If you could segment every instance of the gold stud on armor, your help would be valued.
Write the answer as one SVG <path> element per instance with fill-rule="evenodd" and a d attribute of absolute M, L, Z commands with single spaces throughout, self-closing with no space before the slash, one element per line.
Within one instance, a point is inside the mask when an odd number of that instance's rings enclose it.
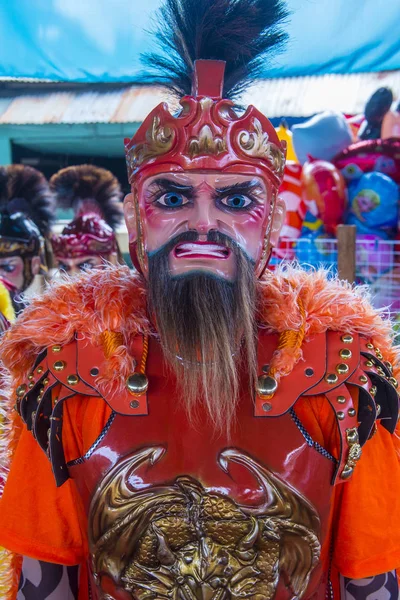
<path fill-rule="evenodd" d="M 43 372 L 43 367 L 41 366 L 40 365 L 37 369 L 37 373 L 40 374 Z"/>
<path fill-rule="evenodd" d="M 369 360 L 365 362 L 365 367 L 369 367 L 368 368 L 375 366 L 374 365 L 373 361 Z"/>
<path fill-rule="evenodd" d="M 348 410 L 348 415 L 352 417 L 356 416 L 356 410 L 353 408 L 352 408 Z"/>
<path fill-rule="evenodd" d="M 376 386 L 372 386 L 369 391 L 370 395 L 373 397 L 375 396 L 377 392 L 377 388 Z"/>
<path fill-rule="evenodd" d="M 334 373 L 330 373 L 325 376 L 325 381 L 326 379 L 327 383 L 332 385 L 338 382 L 338 376 Z"/>
<path fill-rule="evenodd" d="M 345 417 L 345 415 L 343 411 L 338 411 L 337 413 L 337 417 L 339 420 L 343 420 Z"/>
<path fill-rule="evenodd" d="M 384 363 L 387 369 L 391 372 L 393 372 L 393 366 L 389 361 L 385 361 Z"/>
<path fill-rule="evenodd" d="M 143 373 L 134 373 L 129 375 L 126 381 L 126 387 L 131 394 L 138 395 L 145 393 L 148 388 L 148 380 L 147 376 Z"/>
<path fill-rule="evenodd" d="M 351 334 L 346 334 L 342 336 L 341 337 L 341 341 L 344 343 L 352 343 L 353 341 L 353 336 L 349 335 Z"/>
<path fill-rule="evenodd" d="M 262 375 L 257 379 L 256 391 L 259 396 L 269 396 L 273 395 L 276 391 L 278 387 L 277 382 L 275 378 L 269 375 Z"/>
<path fill-rule="evenodd" d="M 368 377 L 364 375 L 362 375 L 359 377 L 359 381 L 364 384 L 368 382 Z"/>
<path fill-rule="evenodd" d="M 61 361 L 56 361 L 53 366 L 54 366 L 54 370 L 59 372 L 63 370 L 65 368 L 66 364 L 65 362 L 60 360 Z"/>
<path fill-rule="evenodd" d="M 398 382 L 394 377 L 390 377 L 389 380 L 396 389 L 398 388 Z"/>
<path fill-rule="evenodd" d="M 349 369 L 349 367 L 348 365 L 344 363 L 341 363 L 337 365 L 336 369 L 337 371 L 340 375 L 348 373 Z"/>
<path fill-rule="evenodd" d="M 53 353 L 57 353 L 61 352 L 62 348 L 61 345 L 55 345 L 52 347 L 52 351 Z"/>
<path fill-rule="evenodd" d="M 340 404 L 344 404 L 346 401 L 346 397 L 341 395 L 337 397 L 337 402 Z"/>
<path fill-rule="evenodd" d="M 351 358 L 352 357 L 352 353 L 350 349 L 344 348 L 340 350 L 339 354 L 342 359 L 347 360 Z"/>
<path fill-rule="evenodd" d="M 75 374 L 71 374 L 67 376 L 67 383 L 70 385 L 77 385 L 79 381 L 79 377 Z"/>
<path fill-rule="evenodd" d="M 368 349 L 374 349 L 374 348 L 373 344 L 369 343 L 367 343 L 366 346 Z"/>
<path fill-rule="evenodd" d="M 34 381 L 31 381 L 28 386 L 31 390 L 34 386 L 35 384 L 35 383 Z"/>
<path fill-rule="evenodd" d="M 26 384 L 20 384 L 16 389 L 16 393 L 18 397 L 20 397 L 24 396 L 27 390 L 27 388 Z"/>
<path fill-rule="evenodd" d="M 28 379 L 29 381 L 33 380 L 34 376 L 32 372 L 31 374 L 28 375 Z"/>

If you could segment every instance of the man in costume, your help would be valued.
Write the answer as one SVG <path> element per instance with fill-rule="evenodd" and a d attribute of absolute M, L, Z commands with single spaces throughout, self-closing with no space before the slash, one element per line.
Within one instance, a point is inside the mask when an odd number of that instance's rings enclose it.
<path fill-rule="evenodd" d="M 50 181 L 51 188 L 55 194 L 58 205 L 63 208 L 73 208 L 75 215 L 73 220 L 65 227 L 59 236 L 52 236 L 52 245 L 58 268 L 69 274 L 75 274 L 84 269 L 103 266 L 105 261 L 115 264 L 120 256 L 115 229 L 123 220 L 122 203 L 122 193 L 119 183 L 110 171 L 91 165 L 70 166 L 61 170 L 52 177 Z"/>
<path fill-rule="evenodd" d="M 12 296 L 14 307 L 17 313 L 23 308 L 24 304 L 20 296 L 33 282 L 35 275 L 47 272 L 47 264 L 50 253 L 46 243 L 54 217 L 54 201 L 47 182 L 43 174 L 31 167 L 22 165 L 11 165 L 7 167 L 0 167 L 0 276 Z"/>
<path fill-rule="evenodd" d="M 168 0 L 162 11 L 160 36 L 175 60 L 150 58 L 171 76 L 170 86 L 181 96 L 181 111 L 173 116 L 164 103 L 152 111 L 132 139 L 125 142 L 132 193 L 125 199 L 125 216 L 138 273 L 133 274 L 125 267 L 111 267 L 84 274 L 74 282 L 58 284 L 32 305 L 6 335 L 2 357 L 12 376 L 15 428 L 9 443 L 13 458 L 0 509 L 0 542 L 13 553 L 63 565 L 80 565 L 79 598 L 209 600 L 365 597 L 398 598 L 395 570 L 400 563 L 400 471 L 395 432 L 398 412 L 397 357 L 391 345 L 390 324 L 382 319 L 360 293 L 320 272 L 309 273 L 294 269 L 266 272 L 272 245 L 276 243 L 285 212 L 277 194 L 285 163 L 284 151 L 270 122 L 253 106 L 241 114 L 230 99 L 257 70 L 264 52 L 283 40 L 279 25 L 287 13 L 279 0 Z"/>

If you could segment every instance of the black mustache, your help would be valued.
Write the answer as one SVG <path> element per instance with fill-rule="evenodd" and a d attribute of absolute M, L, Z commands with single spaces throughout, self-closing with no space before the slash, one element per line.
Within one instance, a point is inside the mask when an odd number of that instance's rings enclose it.
<path fill-rule="evenodd" d="M 200 234 L 194 230 L 190 230 L 175 236 L 165 244 L 155 251 L 149 253 L 149 258 L 169 254 L 177 244 L 185 242 L 195 242 L 199 240 Z M 243 249 L 231 237 L 216 230 L 210 230 L 207 234 L 207 241 L 220 244 L 230 249 L 235 253 L 239 252 L 244 253 Z"/>

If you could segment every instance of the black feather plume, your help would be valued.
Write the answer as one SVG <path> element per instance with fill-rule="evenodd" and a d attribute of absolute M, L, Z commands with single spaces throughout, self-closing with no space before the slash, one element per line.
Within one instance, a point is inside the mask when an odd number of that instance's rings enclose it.
<path fill-rule="evenodd" d="M 49 235 L 51 225 L 54 221 L 55 217 L 55 203 L 53 195 L 49 189 L 49 185 L 44 175 L 33 167 L 16 164 L 1 168 L 0 173 L 0 211 L 7 210 L 10 215 L 19 212 L 24 214 L 34 222 L 43 236 Z"/>
<path fill-rule="evenodd" d="M 260 76 L 265 66 L 266 57 L 279 50 L 287 39 L 287 35 L 281 28 L 289 14 L 284 0 L 165 0 L 157 15 L 157 27 L 155 33 L 163 54 L 144 54 L 143 59 L 150 72 L 147 79 L 163 84 L 179 97 L 191 93 L 192 74 L 195 59 L 210 59 L 226 61 L 224 92 L 224 98 L 235 99 L 248 86 L 249 82 Z"/>
<path fill-rule="evenodd" d="M 56 194 L 57 203 L 64 208 L 73 208 L 75 213 L 84 212 L 84 208 L 85 204 L 95 203 L 102 217 L 113 229 L 122 222 L 123 218 L 122 203 L 122 193 L 119 182 L 113 174 L 108 170 L 91 165 L 80 165 L 78 166 L 71 166 L 61 170 L 50 178 L 50 184 L 52 191 Z"/>

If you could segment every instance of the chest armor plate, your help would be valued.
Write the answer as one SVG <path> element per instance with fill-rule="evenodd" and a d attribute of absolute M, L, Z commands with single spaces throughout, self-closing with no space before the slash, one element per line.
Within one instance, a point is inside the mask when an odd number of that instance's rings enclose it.
<path fill-rule="evenodd" d="M 189 422 L 163 366 L 160 350 L 153 341 L 149 354 L 148 372 L 150 383 L 147 415 L 130 416 L 113 413 L 102 435 L 85 456 L 69 465 L 69 473 L 75 479 L 86 506 L 88 516 L 92 597 L 112 600 L 173 598 L 177 600 L 227 600 L 232 598 L 281 599 L 294 597 L 325 598 L 328 580 L 331 481 L 335 465 L 329 455 L 311 446 L 292 411 L 278 417 L 268 418 L 255 415 L 255 406 L 248 392 L 244 390 L 238 410 L 237 424 L 230 438 L 214 435 L 205 417 L 193 424 Z"/>

